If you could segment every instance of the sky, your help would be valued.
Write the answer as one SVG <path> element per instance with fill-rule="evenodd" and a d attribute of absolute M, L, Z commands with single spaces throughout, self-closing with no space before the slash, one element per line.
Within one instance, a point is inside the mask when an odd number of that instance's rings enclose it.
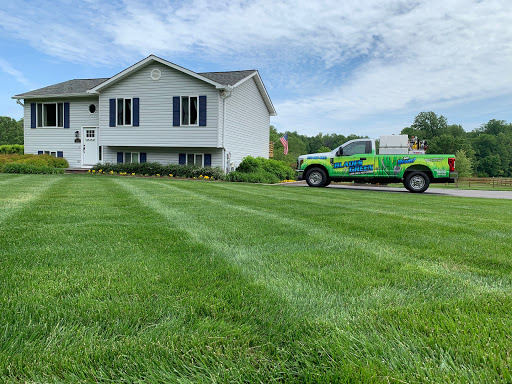
<path fill-rule="evenodd" d="M 512 5 L 509 0 L 258 0 L 242 1 L 220 0 L 192 0 L 182 1 L 144 0 L 106 1 L 102 0 L 54 1 L 0 0 L 0 116 L 22 118 L 22 109 L 11 96 L 71 79 L 110 77 L 151 54 L 156 55 L 195 72 L 205 72 L 258 69 L 278 114 L 271 122 L 279 132 L 294 131 L 310 136 L 320 133 L 355 134 L 377 138 L 381 135 L 396 134 L 413 123 L 415 115 L 423 111 L 433 111 L 446 117 L 449 124 L 461 124 L 468 132 L 493 119 L 512 121 Z"/>

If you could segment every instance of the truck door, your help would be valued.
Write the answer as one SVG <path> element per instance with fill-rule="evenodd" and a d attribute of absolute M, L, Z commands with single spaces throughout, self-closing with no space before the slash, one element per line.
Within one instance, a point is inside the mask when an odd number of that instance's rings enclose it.
<path fill-rule="evenodd" d="M 372 145 L 372 140 L 362 140 L 350 143 L 343 147 L 343 152 L 341 156 L 335 156 L 333 162 L 333 176 L 342 177 L 364 177 L 373 176 L 374 168 L 374 157 Z"/>

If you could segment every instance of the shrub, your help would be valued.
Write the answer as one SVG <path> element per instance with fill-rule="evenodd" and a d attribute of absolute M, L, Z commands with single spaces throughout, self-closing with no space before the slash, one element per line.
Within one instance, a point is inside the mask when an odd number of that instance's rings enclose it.
<path fill-rule="evenodd" d="M 43 155 L 29 155 L 30 157 L 23 159 L 18 160 L 17 162 L 22 163 L 39 166 L 47 166 L 57 168 L 65 168 L 69 167 L 69 163 L 64 158 L 60 158 L 54 157 L 50 155 L 45 154 Z"/>
<path fill-rule="evenodd" d="M 48 155 L 18 154 L 0 154 L 0 171 L 6 164 L 17 163 L 26 164 L 38 166 L 45 166 L 53 168 L 67 168 L 69 165 L 66 159 L 60 158 L 56 158 L 52 156 Z"/>
<path fill-rule="evenodd" d="M 0 154 L 24 154 L 24 147 L 23 145 L 15 144 L 13 145 L 0 145 Z"/>
<path fill-rule="evenodd" d="M 65 170 L 62 168 L 58 168 L 42 165 L 42 166 L 30 164 L 22 163 L 8 163 L 3 166 L 3 172 L 8 173 L 31 174 L 63 174 Z"/>
<path fill-rule="evenodd" d="M 293 169 L 289 167 L 286 163 L 272 159 L 267 159 L 260 157 L 256 158 L 249 156 L 243 159 L 243 160 L 237 168 L 235 172 L 231 172 L 227 177 L 228 180 L 233 181 L 239 181 L 261 183 L 276 183 L 282 180 L 289 180 L 295 178 Z"/>
<path fill-rule="evenodd" d="M 259 172 L 247 173 L 236 171 L 234 171 L 229 173 L 226 177 L 227 181 L 238 182 L 261 183 L 272 184 L 279 183 L 280 179 L 276 176 L 268 172 L 260 171 Z"/>
<path fill-rule="evenodd" d="M 172 174 L 177 177 L 189 178 L 198 177 L 201 175 L 214 179 L 222 179 L 224 175 L 221 169 L 217 167 L 204 167 L 192 165 L 167 164 L 163 164 L 155 162 L 147 162 L 143 163 L 112 163 L 96 164 L 93 168 L 93 170 L 101 170 L 106 173 L 112 172 L 116 173 L 125 172 L 129 174 L 134 173 L 140 175 L 148 175 L 152 176 L 157 174 L 164 175 Z"/>

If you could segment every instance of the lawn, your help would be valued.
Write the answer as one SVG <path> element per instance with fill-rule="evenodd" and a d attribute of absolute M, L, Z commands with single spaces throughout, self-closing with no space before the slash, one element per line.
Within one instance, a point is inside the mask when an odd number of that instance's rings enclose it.
<path fill-rule="evenodd" d="M 63 175 L 0 175 L 0 382 L 123 382 L 127 383 L 212 382 L 448 382 L 512 382 L 512 220 L 510 201 L 329 189 L 300 188 L 215 182 L 109 176 Z"/>

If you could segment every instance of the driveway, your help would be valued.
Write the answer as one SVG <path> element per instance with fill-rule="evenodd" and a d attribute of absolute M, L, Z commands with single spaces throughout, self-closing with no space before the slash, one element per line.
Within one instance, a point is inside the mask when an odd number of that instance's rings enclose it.
<path fill-rule="evenodd" d="M 434 195 L 449 196 L 464 197 L 481 198 L 504 199 L 512 199 L 512 191 L 467 190 L 459 189 L 430 188 L 422 195 Z M 393 193 L 410 193 L 404 188 L 389 187 L 383 186 L 359 185 L 342 185 L 331 184 L 327 188 L 358 190 L 366 190 Z M 309 187 L 304 180 L 299 182 L 277 184 L 283 186 L 290 186 Z"/>

